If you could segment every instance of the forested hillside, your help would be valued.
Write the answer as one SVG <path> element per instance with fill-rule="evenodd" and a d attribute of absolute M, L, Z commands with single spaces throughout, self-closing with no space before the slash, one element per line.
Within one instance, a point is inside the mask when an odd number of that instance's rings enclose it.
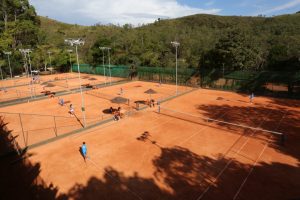
<path fill-rule="evenodd" d="M 108 46 L 112 48 L 111 53 L 112 63 L 129 65 L 158 67 L 174 67 L 175 49 L 169 42 L 176 40 L 181 43 L 178 52 L 180 68 L 221 68 L 238 70 L 242 69 L 251 70 L 300 70 L 300 13 L 273 17 L 251 17 L 200 15 L 195 15 L 177 19 L 165 20 L 158 19 L 155 23 L 135 28 L 128 24 L 123 26 L 107 25 L 83 26 L 66 24 L 43 17 L 38 17 L 33 7 L 29 5 L 27 0 L 2 0 L 0 31 L 0 51 L 12 51 L 12 65 L 16 74 L 22 70 L 23 58 L 19 52 L 18 48 L 32 48 L 32 68 L 42 68 L 49 65 L 49 56 L 46 52 L 51 51 L 52 64 L 59 70 L 64 71 L 68 70 L 69 55 L 66 50 L 71 48 L 64 43 L 65 38 L 83 38 L 87 43 L 80 49 L 80 61 L 94 65 L 102 64 L 102 52 L 98 46 Z M 1 54 L 1 64 L 5 73 L 8 73 L 6 56 Z"/>

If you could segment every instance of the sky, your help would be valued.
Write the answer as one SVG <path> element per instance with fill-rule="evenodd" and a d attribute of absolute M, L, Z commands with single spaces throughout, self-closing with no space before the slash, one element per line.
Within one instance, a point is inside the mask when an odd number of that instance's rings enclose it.
<path fill-rule="evenodd" d="M 109 23 L 122 25 L 129 23 L 136 26 L 153 22 L 159 18 L 165 19 L 176 18 L 196 14 L 211 14 L 220 15 L 251 16 L 264 15 L 269 16 L 294 13 L 300 10 L 300 0 L 28 0 L 35 8 L 38 15 L 44 16 L 67 23 L 85 25 L 93 25 L 97 23 L 104 24 L 109 24 Z"/>

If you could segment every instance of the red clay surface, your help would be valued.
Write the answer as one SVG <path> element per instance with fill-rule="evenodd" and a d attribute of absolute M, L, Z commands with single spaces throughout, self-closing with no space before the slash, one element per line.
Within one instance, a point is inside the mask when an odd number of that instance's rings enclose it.
<path fill-rule="evenodd" d="M 62 73 L 64 74 L 41 75 L 39 82 L 34 84 L 30 85 L 30 78 L 25 77 L 12 79 L 1 81 L 0 89 L 1 88 L 12 86 L 14 87 L 7 88 L 0 91 L 0 102 L 12 100 L 16 99 L 21 98 L 29 97 L 44 94 L 41 92 L 48 91 L 55 92 L 68 90 L 76 88 L 79 88 L 80 85 L 77 73 Z M 93 85 L 102 84 L 106 82 L 108 83 L 111 81 L 113 82 L 118 81 L 123 79 L 121 78 L 113 77 L 111 78 L 97 75 L 85 74 L 81 74 L 81 81 L 82 85 L 87 84 Z"/>
<path fill-rule="evenodd" d="M 17 137 L 16 139 L 20 146 L 23 148 L 30 145 L 82 128 L 84 122 L 81 110 L 81 98 L 80 93 L 53 98 L 0 108 L 0 115 L 3 116 L 9 130 L 12 130 L 12 134 Z M 94 89 L 88 92 L 84 93 L 84 98 L 86 114 L 86 125 L 89 126 L 107 119 L 112 118 L 112 114 L 108 113 L 109 107 L 117 108 L 120 106 L 124 112 L 136 110 L 136 101 L 142 102 L 151 99 L 149 94 L 143 93 L 152 87 L 157 93 L 151 95 L 151 98 L 157 101 L 166 98 L 175 94 L 175 85 L 159 85 L 155 83 L 137 81 L 119 85 L 111 86 L 106 88 Z M 130 99 L 129 105 L 115 103 L 111 103 L 110 99 L 121 96 Z M 74 105 L 76 117 L 70 116 L 69 110 L 70 103 Z M 179 86 L 178 89 L 179 92 L 184 92 L 192 89 L 187 87 Z M 64 106 L 58 105 L 59 98 L 63 98 L 65 102 Z M 98 98 L 99 94 L 105 98 Z M 120 94 L 121 87 L 124 93 Z M 140 106 L 144 106 L 142 103 Z"/>
<path fill-rule="evenodd" d="M 253 131 L 222 124 L 203 122 L 199 123 L 181 119 L 182 115 L 170 116 L 168 112 L 158 114 L 155 108 L 147 109 L 136 113 L 132 116 L 116 122 L 112 122 L 60 140 L 30 150 L 31 157 L 28 159 L 33 163 L 40 163 L 41 167 L 40 176 L 48 185 L 52 184 L 58 188 L 59 196 L 64 195 L 71 199 L 195 199 L 295 199 L 300 197 L 300 162 L 300 148 L 299 144 L 300 116 L 299 101 L 294 101 L 256 97 L 254 105 L 247 102 L 249 97 L 234 93 L 200 89 L 167 102 L 161 106 L 199 116 L 208 117 L 284 133 L 288 136 L 284 146 L 278 145 L 277 137 L 260 131 Z M 63 116 L 67 110 L 58 106 L 53 99 L 33 103 L 36 105 L 26 104 L 3 108 L 7 111 L 26 112 L 35 112 L 49 113 L 56 112 Z M 133 82 L 121 86 L 125 91 L 124 95 L 133 99 L 144 99 L 148 96 L 139 92 L 150 87 L 159 90 L 153 83 Z M 102 109 L 109 106 L 99 99 L 85 95 L 86 101 L 90 109 L 88 116 L 99 115 Z M 85 163 L 78 149 L 84 140 L 87 144 L 89 158 Z M 103 92 L 114 95 L 119 91 L 120 85 L 103 89 Z M 68 96 L 78 109 L 80 100 L 78 94 Z M 147 130 L 147 135 L 141 135 Z M 174 90 L 174 86 L 167 86 Z M 170 90 L 165 90 L 168 95 Z M 44 106 L 44 111 L 39 110 Z"/>

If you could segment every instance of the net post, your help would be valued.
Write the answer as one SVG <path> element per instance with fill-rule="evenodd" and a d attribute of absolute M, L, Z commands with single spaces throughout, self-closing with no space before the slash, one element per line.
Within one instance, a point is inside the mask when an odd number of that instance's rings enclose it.
<path fill-rule="evenodd" d="M 57 117 L 53 116 L 54 122 L 54 127 L 55 125 L 54 130 L 56 136 L 57 138 L 57 129 L 56 122 L 56 118 Z"/>
<path fill-rule="evenodd" d="M 21 113 L 19 113 L 19 118 L 22 131 L 23 138 L 25 147 L 27 146 L 25 138 L 24 130 L 21 116 Z"/>

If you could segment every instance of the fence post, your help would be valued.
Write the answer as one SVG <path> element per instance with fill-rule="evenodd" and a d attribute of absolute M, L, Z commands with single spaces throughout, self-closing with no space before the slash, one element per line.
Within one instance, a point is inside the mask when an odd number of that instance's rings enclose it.
<path fill-rule="evenodd" d="M 25 147 L 27 147 L 27 143 L 26 143 L 24 131 L 21 117 L 21 113 L 19 113 L 19 118 L 21 126 L 23 138 Z"/>
<path fill-rule="evenodd" d="M 57 129 L 55 116 L 53 117 L 54 121 L 54 125 L 55 125 L 54 129 L 56 137 L 57 137 Z"/>

